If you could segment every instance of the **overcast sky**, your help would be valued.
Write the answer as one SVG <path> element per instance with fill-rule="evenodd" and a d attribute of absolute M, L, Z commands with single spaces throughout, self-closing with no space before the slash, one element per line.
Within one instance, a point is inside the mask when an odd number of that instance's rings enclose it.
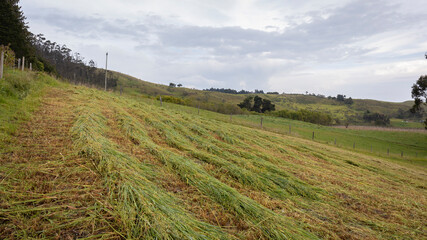
<path fill-rule="evenodd" d="M 401 101 L 410 100 L 411 87 L 420 75 L 427 74 L 427 61 L 423 55 L 427 50 L 427 0 L 361 0 L 357 1 L 343 0 L 203 0 L 128 0 L 124 1 L 114 0 L 21 0 L 22 9 L 29 23 L 30 31 L 36 34 L 43 33 L 49 40 L 66 45 L 75 52 L 79 52 L 87 60 L 94 59 L 99 67 L 105 67 L 105 52 L 109 51 L 109 69 L 125 73 L 147 81 L 166 84 L 173 82 L 200 89 L 213 87 L 252 90 L 257 89 L 290 93 L 314 93 L 334 96 L 341 93 L 354 98 L 366 98 L 390 101 Z"/>

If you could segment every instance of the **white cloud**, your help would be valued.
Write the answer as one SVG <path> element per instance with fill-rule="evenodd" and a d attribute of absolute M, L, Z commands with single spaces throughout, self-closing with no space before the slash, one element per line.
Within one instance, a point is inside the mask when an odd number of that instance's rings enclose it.
<path fill-rule="evenodd" d="M 427 14 L 421 10 L 424 0 L 396 0 L 352 1 L 330 0 L 326 1 L 268 0 L 212 0 L 204 1 L 186 0 L 177 2 L 172 0 L 146 1 L 129 0 L 125 1 L 86 1 L 81 0 L 67 1 L 42 0 L 36 1 L 22 0 L 23 11 L 28 18 L 31 32 L 45 34 L 48 39 L 64 44 L 88 59 L 95 59 L 99 66 L 103 65 L 106 50 L 110 53 L 111 68 L 149 81 L 166 84 L 177 81 L 187 86 L 202 88 L 215 87 L 257 89 L 285 92 L 311 92 L 334 95 L 344 93 L 353 97 L 377 98 L 398 101 L 410 99 L 409 92 L 406 88 L 422 74 L 427 65 L 422 59 L 427 47 Z M 389 82 L 382 95 L 372 90 L 385 82 Z"/>

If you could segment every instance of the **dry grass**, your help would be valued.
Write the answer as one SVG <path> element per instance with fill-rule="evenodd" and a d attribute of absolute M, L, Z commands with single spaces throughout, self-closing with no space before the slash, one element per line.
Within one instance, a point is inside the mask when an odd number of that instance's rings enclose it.
<path fill-rule="evenodd" d="M 166 239 L 409 239 L 427 239 L 427 173 L 425 168 L 395 163 L 384 158 L 352 152 L 315 142 L 224 122 L 143 103 L 135 99 L 80 87 L 60 87 L 52 90 L 30 122 L 19 130 L 14 143 L 16 150 L 2 156 L 0 171 L 0 234 L 11 239 L 30 238 L 71 239 L 85 237 L 99 238 Z"/>
<path fill-rule="evenodd" d="M 38 238 L 61 239 L 70 239 L 101 236 L 112 239 L 120 237 L 114 231 L 113 227 L 117 222 L 110 213 L 110 207 L 103 197 L 106 193 L 102 180 L 92 169 L 86 160 L 75 155 L 72 150 L 72 143 L 69 130 L 73 122 L 72 108 L 75 103 L 70 97 L 71 92 L 60 89 L 51 89 L 44 98 L 40 110 L 35 113 L 30 121 L 21 126 L 15 139 L 13 139 L 16 149 L 2 156 L 0 170 L 0 236 L 7 239 Z"/>
<path fill-rule="evenodd" d="M 164 142 L 191 157 L 198 157 L 190 153 L 196 151 L 207 151 L 205 156 L 198 155 L 201 161 L 213 151 L 214 156 L 227 156 L 228 161 L 238 156 L 247 162 L 254 161 L 262 161 L 263 166 L 268 166 L 267 161 L 274 165 L 276 169 L 263 168 L 268 172 L 283 172 L 295 177 L 315 188 L 322 190 L 318 201 L 295 197 L 282 201 L 276 197 L 271 198 L 259 191 L 254 191 L 253 187 L 240 184 L 223 166 L 203 165 L 211 175 L 272 210 L 308 224 L 310 229 L 323 238 L 338 239 L 371 239 L 386 238 L 421 239 L 425 236 L 426 200 L 425 170 L 412 167 L 405 167 L 390 162 L 385 159 L 354 153 L 320 144 L 291 137 L 286 137 L 268 132 L 246 128 L 204 119 L 142 105 L 135 104 L 130 112 L 137 114 L 143 109 L 145 113 L 140 113 L 139 121 L 151 123 L 160 131 Z M 181 147 L 173 140 L 174 134 L 192 140 Z M 251 171 L 258 172 L 257 168 Z"/>

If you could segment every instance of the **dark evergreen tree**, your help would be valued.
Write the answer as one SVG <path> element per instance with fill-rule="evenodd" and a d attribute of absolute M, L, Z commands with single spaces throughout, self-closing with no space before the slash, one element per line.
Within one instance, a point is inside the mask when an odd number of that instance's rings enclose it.
<path fill-rule="evenodd" d="M 34 56 L 34 51 L 31 45 L 31 39 L 32 35 L 28 30 L 28 26 L 26 25 L 25 20 L 26 19 L 21 10 L 21 7 L 18 6 L 19 0 L 0 0 L 0 45 L 10 45 L 10 47 L 15 53 L 17 57 L 27 56 L 27 59 Z"/>

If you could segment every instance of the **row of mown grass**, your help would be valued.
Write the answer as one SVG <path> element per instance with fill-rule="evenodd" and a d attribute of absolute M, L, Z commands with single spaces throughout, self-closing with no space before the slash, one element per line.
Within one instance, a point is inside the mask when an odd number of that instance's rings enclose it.
<path fill-rule="evenodd" d="M 137 150 L 150 154 L 159 164 L 178 177 L 188 185 L 194 187 L 213 201 L 223 206 L 224 210 L 242 219 L 251 230 L 256 229 L 255 234 L 247 235 L 248 229 L 241 229 L 232 235 L 238 238 L 317 238 L 342 239 L 379 239 L 383 238 L 420 239 L 425 238 L 426 200 L 425 170 L 393 163 L 386 159 L 374 156 L 351 152 L 315 142 L 215 120 L 193 114 L 151 104 L 143 103 L 138 99 L 97 92 L 102 100 L 98 105 L 113 112 L 113 116 L 122 134 L 127 137 Z M 227 232 L 230 226 L 218 226 Z M 144 156 L 129 153 L 136 159 Z M 176 192 L 168 192 L 174 196 Z"/>
<path fill-rule="evenodd" d="M 269 131 L 306 139 L 312 140 L 314 131 L 314 141 L 336 146 L 340 148 L 372 155 L 386 157 L 391 160 L 407 164 L 415 164 L 425 166 L 427 155 L 427 150 L 424 145 L 427 141 L 427 135 L 421 128 L 419 132 L 409 131 L 392 131 L 372 130 L 336 128 L 276 117 L 253 115 L 226 115 L 169 103 L 163 103 L 163 107 L 172 110 L 176 110 L 188 113 L 194 115 L 200 115 L 206 118 L 237 124 L 254 128 L 261 128 L 261 118 L 263 123 L 262 128 Z M 149 99 L 144 98 L 140 100 L 149 104 L 160 105 L 159 102 Z"/>
<path fill-rule="evenodd" d="M 72 150 L 72 143 L 69 131 L 74 118 L 71 109 L 76 104 L 70 96 L 73 92 L 70 87 L 45 74 L 7 69 L 4 79 L 0 80 L 1 91 L 0 120 L 0 181 L 0 239 L 90 239 L 99 238 L 118 239 L 120 235 L 114 231 L 117 220 L 111 213 L 109 204 L 104 197 L 105 193 L 102 180 L 91 168 L 86 159 L 78 157 Z"/>
<path fill-rule="evenodd" d="M 198 116 L 188 108 L 180 108 L 165 103 L 161 108 L 157 102 L 135 97 L 123 96 L 85 88 L 57 85 L 55 96 L 45 104 L 48 112 L 40 116 L 41 132 L 51 137 L 42 142 L 46 135 L 39 135 L 34 125 L 29 142 L 41 141 L 36 149 L 30 144 L 25 154 L 9 159 L 7 168 L 2 167 L 0 188 L 3 192 L 0 229 L 17 238 L 54 238 L 54 234 L 63 231 L 68 234 L 55 237 L 99 238 L 160 239 L 403 239 L 426 239 L 427 208 L 426 177 L 425 169 L 395 163 L 385 158 L 345 150 L 319 143 L 260 129 L 227 122 L 227 116 L 203 112 Z M 79 157 L 70 154 L 69 144 L 52 144 L 62 138 L 72 140 Z M 204 210 L 212 216 L 205 218 L 203 211 L 194 211 L 195 201 L 205 201 L 199 205 L 213 208 Z M 18 172 L 34 164 L 33 160 L 39 161 L 28 177 Z M 10 166 L 18 166 L 19 158 L 28 156 L 27 160 L 12 172 Z M 73 191 L 75 203 L 67 192 L 72 186 L 81 188 Z M 84 174 L 89 174 L 93 180 L 81 184 Z M 59 128 L 50 128 L 49 124 L 54 118 Z M 42 222 L 41 227 L 33 228 L 37 222 Z M 230 221 L 223 221 L 224 216 L 229 216 Z M 45 176 L 35 181 L 37 176 Z"/>
<path fill-rule="evenodd" d="M 295 225 L 290 219 L 277 215 L 250 199 L 241 195 L 235 190 L 213 177 L 194 161 L 173 151 L 163 148 L 155 143 L 149 138 L 141 124 L 134 120 L 126 112 L 120 111 L 118 114 L 121 127 L 126 135 L 138 142 L 141 147 L 147 148 L 153 153 L 167 166 L 171 168 L 183 179 L 220 204 L 226 209 L 233 212 L 240 217 L 251 223 L 252 227 L 259 228 L 262 234 L 261 237 L 268 239 L 286 239 L 293 238 L 293 239 L 316 238 L 311 235 Z M 246 180 L 251 177 L 250 172 L 238 171 L 240 178 L 235 175 L 240 180 Z M 252 178 L 252 183 L 255 187 L 256 178 Z M 179 137 L 179 134 L 171 132 L 169 133 Z M 275 187 L 276 191 L 280 192 L 281 188 Z M 146 117 L 153 114 L 146 112 Z M 162 130 L 166 130 L 167 126 L 163 126 Z M 229 170 L 236 170 L 231 167 Z M 269 186 L 274 189 L 272 184 Z"/>
<path fill-rule="evenodd" d="M 92 160 L 97 170 L 104 178 L 109 190 L 109 197 L 114 209 L 123 222 L 123 230 L 127 238 L 136 239 L 225 239 L 227 235 L 218 228 L 203 222 L 199 221 L 179 207 L 178 201 L 158 187 L 148 179 L 154 174 L 152 168 L 139 160 L 120 152 L 117 146 L 105 137 L 107 129 L 106 119 L 102 114 L 97 104 L 88 100 L 89 103 L 77 110 L 78 117 L 72 129 L 76 149 L 82 154 Z"/>

